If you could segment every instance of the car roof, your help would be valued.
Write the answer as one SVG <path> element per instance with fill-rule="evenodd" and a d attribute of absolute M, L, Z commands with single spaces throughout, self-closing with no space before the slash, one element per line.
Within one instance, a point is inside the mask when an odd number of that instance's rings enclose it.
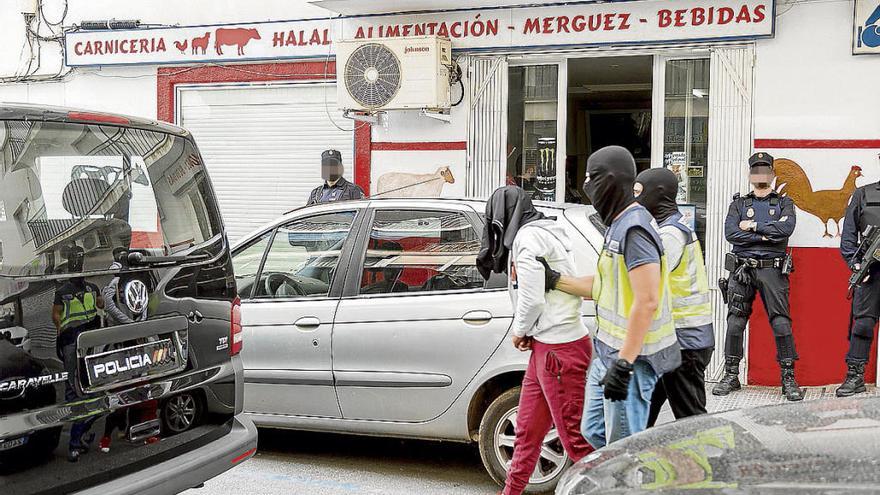
<path fill-rule="evenodd" d="M 91 124 L 134 128 L 171 134 L 183 137 L 188 137 L 190 133 L 183 128 L 167 123 L 144 118 L 86 109 L 33 104 L 27 103 L 14 103 L 0 102 L 0 120 L 11 120 Z M 119 122 L 109 122 L 102 119 L 107 117 L 128 120 L 126 125 Z M 70 114 L 79 114 L 72 118 Z"/>
<path fill-rule="evenodd" d="M 249 232 L 234 242 L 232 247 L 235 249 L 251 240 L 265 231 L 310 212 L 330 212 L 354 208 L 359 209 L 380 206 L 384 203 L 397 205 L 402 204 L 412 205 L 413 207 L 446 204 L 472 207 L 478 213 L 483 212 L 485 208 L 486 198 L 456 198 L 452 197 L 436 198 L 366 198 L 359 200 L 345 201 L 302 206 L 291 210 Z M 547 209 L 566 210 L 580 208 L 589 208 L 586 205 L 540 201 L 536 201 L 534 206 Z"/>

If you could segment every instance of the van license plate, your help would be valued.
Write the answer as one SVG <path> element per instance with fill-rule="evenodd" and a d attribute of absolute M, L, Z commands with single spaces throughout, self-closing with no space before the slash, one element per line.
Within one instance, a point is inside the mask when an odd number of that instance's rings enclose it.
<path fill-rule="evenodd" d="M 28 441 L 28 437 L 21 437 L 16 439 L 7 441 L 0 443 L 0 451 L 4 451 L 9 450 L 25 445 Z"/>
<path fill-rule="evenodd" d="M 127 383 L 138 379 L 164 375 L 176 371 L 180 366 L 181 362 L 177 347 L 170 338 L 93 355 L 85 357 L 85 361 L 90 389 L 97 389 L 118 384 Z"/>

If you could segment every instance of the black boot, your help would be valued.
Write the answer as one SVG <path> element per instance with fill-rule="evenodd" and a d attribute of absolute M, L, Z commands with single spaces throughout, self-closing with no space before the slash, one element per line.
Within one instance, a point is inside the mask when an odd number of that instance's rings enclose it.
<path fill-rule="evenodd" d="M 804 399 L 804 393 L 799 387 L 795 379 L 794 366 L 794 359 L 784 359 L 779 362 L 781 370 L 782 394 L 790 401 L 800 401 Z"/>
<path fill-rule="evenodd" d="M 712 394 L 718 396 L 725 396 L 734 391 L 740 390 L 742 387 L 738 377 L 739 371 L 739 365 L 741 358 L 728 356 L 725 359 L 725 374 L 712 390 Z"/>
<path fill-rule="evenodd" d="M 862 393 L 866 391 L 864 376 L 865 362 L 847 361 L 847 374 L 845 379 L 841 386 L 836 389 L 836 395 L 839 397 L 848 397 L 858 393 Z"/>

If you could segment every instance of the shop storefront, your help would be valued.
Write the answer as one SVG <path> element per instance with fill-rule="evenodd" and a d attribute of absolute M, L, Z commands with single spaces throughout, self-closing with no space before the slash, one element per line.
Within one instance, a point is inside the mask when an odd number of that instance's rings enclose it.
<path fill-rule="evenodd" d="M 127 86 L 126 73 L 152 76 L 136 87 L 134 97 L 156 99 L 152 117 L 190 127 L 203 150 L 232 238 L 304 202 L 309 190 L 320 182 L 317 156 L 327 147 L 341 149 L 349 176 L 373 195 L 384 176 L 436 174 L 444 180 L 423 194 L 446 196 L 485 196 L 502 184 L 518 184 L 544 200 L 579 202 L 589 153 L 609 144 L 625 145 L 634 155 L 639 168 L 668 167 L 680 177 L 679 204 L 699 232 L 712 280 L 723 276 L 723 221 L 732 194 L 748 189 L 746 159 L 757 148 L 795 165 L 787 168 L 787 187 L 810 187 L 810 192 L 866 184 L 880 177 L 880 122 L 869 109 L 880 107 L 880 59 L 875 55 L 876 1 L 787 2 L 742 0 L 580 2 L 541 6 L 507 6 L 513 2 L 492 2 L 455 9 L 461 2 L 409 1 L 405 3 L 326 0 L 305 3 L 328 17 L 255 23 L 213 22 L 206 12 L 178 22 L 180 26 L 126 31 L 80 31 L 66 36 L 66 63 L 100 88 Z M 335 41 L 435 35 L 451 39 L 454 59 L 462 71 L 461 85 L 451 86 L 453 106 L 441 119 L 418 110 L 388 111 L 372 123 L 344 118 L 336 103 Z M 798 372 L 802 384 L 828 384 L 842 379 L 848 316 L 846 269 L 836 251 L 840 205 L 818 205 L 798 204 L 799 225 L 792 242 L 798 267 L 791 288 L 794 326 L 802 362 Z M 761 308 L 751 322 L 747 376 L 752 383 L 778 382 L 771 335 Z M 100 107 L 144 115 L 141 108 L 116 95 Z M 713 289 L 719 350 L 723 342 L 724 311 L 719 292 Z M 61 101 L 48 96 L 50 102 L 93 107 L 86 94 L 67 94 Z M 857 182 L 847 176 L 855 165 L 862 169 Z M 115 79 L 91 76 L 103 71 L 119 76 Z M 717 371 L 723 357 L 718 352 L 712 367 Z"/>

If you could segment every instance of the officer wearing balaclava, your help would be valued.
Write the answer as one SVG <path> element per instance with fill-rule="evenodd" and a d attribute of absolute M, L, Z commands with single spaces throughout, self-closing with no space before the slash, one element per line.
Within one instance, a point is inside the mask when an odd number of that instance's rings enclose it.
<path fill-rule="evenodd" d="M 323 152 L 321 158 L 321 163 L 322 177 L 325 181 L 323 185 L 319 186 L 312 191 L 306 205 L 339 201 L 362 199 L 365 195 L 361 187 L 346 180 L 343 176 L 344 170 L 341 153 L 337 150 L 330 149 Z"/>
<path fill-rule="evenodd" d="M 713 317 L 707 275 L 700 244 L 694 231 L 680 212 L 676 201 L 678 179 L 671 170 L 663 168 L 647 169 L 637 176 L 634 191 L 637 201 L 649 211 L 659 225 L 660 235 L 668 262 L 670 291 L 672 298 L 672 313 L 681 353 L 682 364 L 679 368 L 661 376 L 651 400 L 651 406 L 648 425 L 653 427 L 664 403 L 668 401 L 676 419 L 707 413 L 704 374 L 713 354 L 714 343 Z"/>
<path fill-rule="evenodd" d="M 596 355 L 588 375 L 587 388 L 588 399 L 582 422 L 582 432 L 590 444 L 597 448 L 643 430 L 647 427 L 651 395 L 660 376 L 679 367 L 681 355 L 673 321 L 668 270 L 658 226 L 649 212 L 635 201 L 633 192 L 636 176 L 635 162 L 629 151 L 619 146 L 609 146 L 596 151 L 588 160 L 584 190 L 607 229 L 595 276 L 577 278 L 562 276 L 546 268 L 548 274 L 546 286 L 596 301 L 598 330 L 594 339 Z"/>
<path fill-rule="evenodd" d="M 733 246 L 732 253 L 727 255 L 724 266 L 731 272 L 726 289 L 728 309 L 725 348 L 725 374 L 713 389 L 712 394 L 723 396 L 742 387 L 738 378 L 740 361 L 743 356 L 743 335 L 750 316 L 755 297 L 758 292 L 766 309 L 776 342 L 777 356 L 781 371 L 782 394 L 790 401 L 801 401 L 805 396 L 795 380 L 794 365 L 797 358 L 789 308 L 789 274 L 792 270 L 790 256 L 786 253 L 789 239 L 795 228 L 796 221 L 794 204 L 791 198 L 781 196 L 771 187 L 775 176 L 772 156 L 765 152 L 757 152 L 749 159 L 751 192 L 744 196 L 734 195 L 725 223 L 725 237 Z"/>

